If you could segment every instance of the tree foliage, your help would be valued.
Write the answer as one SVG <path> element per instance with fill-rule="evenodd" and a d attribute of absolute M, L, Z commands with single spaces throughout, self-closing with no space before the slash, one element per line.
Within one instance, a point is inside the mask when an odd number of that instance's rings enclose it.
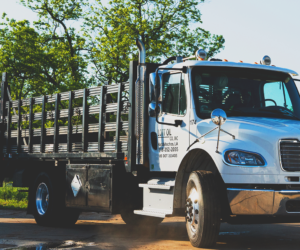
<path fill-rule="evenodd" d="M 7 18 L 4 13 L 0 28 L 0 72 L 8 72 L 14 100 L 44 94 L 49 94 L 86 87 L 92 84 L 101 84 L 105 81 L 118 83 L 128 80 L 128 69 L 130 60 L 137 60 L 138 52 L 135 42 L 136 38 L 140 38 L 145 44 L 148 62 L 159 62 L 171 56 L 190 56 L 200 47 L 206 49 L 209 57 L 221 50 L 224 44 L 224 38 L 220 35 L 213 35 L 200 27 L 202 22 L 199 4 L 205 0 L 112 0 L 105 5 L 99 0 L 90 1 L 86 0 L 19 0 L 22 4 L 38 14 L 39 20 L 32 25 L 27 21 L 18 21 Z"/>
<path fill-rule="evenodd" d="M 131 60 L 137 60 L 138 53 L 135 43 L 135 39 L 139 37 L 145 44 L 148 62 L 158 62 L 162 59 L 172 56 L 189 56 L 195 52 L 199 47 L 206 49 L 209 57 L 220 51 L 223 47 L 225 41 L 222 35 L 212 35 L 207 31 L 198 26 L 202 23 L 199 7 L 199 2 L 204 2 L 204 0 L 127 0 L 111 0 L 108 5 L 103 5 L 100 0 L 96 0 L 97 4 L 92 6 L 90 12 L 85 18 L 85 37 L 89 37 L 90 47 L 89 54 L 98 78 L 102 80 L 106 80 L 110 82 L 120 82 L 128 80 L 128 62 Z M 192 23 L 196 28 L 190 29 Z"/>
<path fill-rule="evenodd" d="M 41 66 L 39 62 L 44 59 L 44 52 L 39 35 L 33 28 L 29 27 L 28 21 L 23 21 L 17 22 L 14 20 L 7 19 L 7 23 L 1 23 L 2 27 L 0 30 L 0 62 L 1 60 L 0 69 L 1 72 L 7 71 L 9 78 L 10 86 L 12 90 L 13 99 L 20 99 L 26 96 L 30 93 L 41 92 L 40 85 L 44 82 L 41 76 L 43 68 Z"/>
<path fill-rule="evenodd" d="M 74 27 L 70 25 L 70 21 L 78 21 L 83 15 L 83 8 L 86 4 L 84 0 L 20 0 L 23 4 L 31 9 L 38 14 L 40 20 L 34 24 L 41 34 L 49 38 L 48 39 L 56 45 L 58 45 L 59 55 L 64 61 L 67 67 L 70 80 L 72 84 L 77 84 L 84 79 L 86 64 L 83 56 L 80 52 L 85 48 L 85 40 L 83 36 L 78 35 Z"/>
<path fill-rule="evenodd" d="M 3 20 L 0 24 L 0 72 L 8 72 L 8 77 L 12 91 L 13 99 L 19 99 L 33 95 L 50 94 L 74 89 L 83 88 L 89 84 L 86 77 L 88 64 L 80 50 L 84 47 L 85 39 L 81 36 L 76 34 L 75 29 L 68 27 L 67 22 L 76 18 L 78 14 L 77 8 L 72 9 L 70 8 L 65 9 L 61 3 L 64 1 L 57 1 L 51 5 L 47 0 L 43 1 L 35 1 L 28 0 L 26 3 L 31 9 L 37 12 L 40 18 L 32 27 L 28 21 L 17 21 L 13 19 L 6 18 L 6 14 L 3 15 Z"/>

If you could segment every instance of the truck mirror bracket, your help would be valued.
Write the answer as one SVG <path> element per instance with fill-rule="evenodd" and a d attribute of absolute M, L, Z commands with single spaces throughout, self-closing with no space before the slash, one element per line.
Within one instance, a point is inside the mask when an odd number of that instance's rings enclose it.
<path fill-rule="evenodd" d="M 216 109 L 212 111 L 211 116 L 211 121 L 218 126 L 209 131 L 195 140 L 187 149 L 187 151 L 196 143 L 200 141 L 200 139 L 204 137 L 212 132 L 217 129 L 218 129 L 218 135 L 217 142 L 216 153 L 219 153 L 218 149 L 219 145 L 220 132 L 222 131 L 222 132 L 227 134 L 231 136 L 234 140 L 235 138 L 235 136 L 226 131 L 222 129 L 221 130 L 221 125 L 222 125 L 226 122 L 227 118 L 227 116 L 225 112 L 221 109 Z"/>

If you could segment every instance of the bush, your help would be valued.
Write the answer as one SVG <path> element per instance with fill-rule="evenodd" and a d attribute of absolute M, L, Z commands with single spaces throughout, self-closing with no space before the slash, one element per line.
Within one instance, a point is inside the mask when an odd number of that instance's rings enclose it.
<path fill-rule="evenodd" d="M 28 198 L 28 192 L 19 192 L 19 190 L 28 190 L 28 188 L 20 188 L 12 187 L 12 183 L 4 183 L 2 188 L 1 186 L 0 189 L 0 208 L 4 208 L 25 209 L 27 208 Z"/>
<path fill-rule="evenodd" d="M 0 199 L 0 209 L 27 209 L 28 202 L 26 201 L 7 200 L 4 200 Z"/>
<path fill-rule="evenodd" d="M 28 190 L 28 188 L 18 188 L 7 186 L 0 188 L 0 199 L 7 200 L 14 200 L 19 201 L 23 200 L 27 201 L 28 197 L 28 192 L 19 192 L 19 190 Z"/>

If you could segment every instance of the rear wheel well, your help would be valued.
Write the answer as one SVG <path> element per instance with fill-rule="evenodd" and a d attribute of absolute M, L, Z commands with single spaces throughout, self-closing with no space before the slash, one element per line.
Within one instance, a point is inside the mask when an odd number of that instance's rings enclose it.
<path fill-rule="evenodd" d="M 33 186 L 37 177 L 42 173 L 46 173 L 51 178 L 56 180 L 55 182 L 61 191 L 65 193 L 65 175 L 66 163 L 64 162 L 58 163 L 58 167 L 57 165 L 56 167 L 54 162 L 32 162 L 32 164 L 30 168 L 27 167 L 24 171 L 22 175 L 22 186 L 25 187 L 29 187 L 28 205 L 27 212 L 28 214 L 32 214 L 34 210 L 35 200 L 35 194 L 36 190 L 34 190 Z"/>
<path fill-rule="evenodd" d="M 176 178 L 174 193 L 174 209 L 180 211 L 185 208 L 186 200 L 186 186 L 191 172 L 199 170 L 203 170 L 212 172 L 215 176 L 218 187 L 218 192 L 221 202 L 222 216 L 223 218 L 227 217 L 230 213 L 226 190 L 224 182 L 214 161 L 210 155 L 206 151 L 199 149 L 194 149 L 189 152 L 184 158 L 181 164 L 177 173 Z"/>

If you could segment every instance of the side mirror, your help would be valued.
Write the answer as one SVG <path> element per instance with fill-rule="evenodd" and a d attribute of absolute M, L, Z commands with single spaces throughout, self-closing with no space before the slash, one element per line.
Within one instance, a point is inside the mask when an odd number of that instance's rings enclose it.
<path fill-rule="evenodd" d="M 151 102 L 148 107 L 148 113 L 150 117 L 155 117 L 155 113 L 156 115 L 155 110 L 155 103 Z"/>
<path fill-rule="evenodd" d="M 227 116 L 225 111 L 221 109 L 216 109 L 212 111 L 211 115 L 211 119 L 213 123 L 219 126 L 219 125 L 223 125 L 226 121 L 227 120 Z"/>

